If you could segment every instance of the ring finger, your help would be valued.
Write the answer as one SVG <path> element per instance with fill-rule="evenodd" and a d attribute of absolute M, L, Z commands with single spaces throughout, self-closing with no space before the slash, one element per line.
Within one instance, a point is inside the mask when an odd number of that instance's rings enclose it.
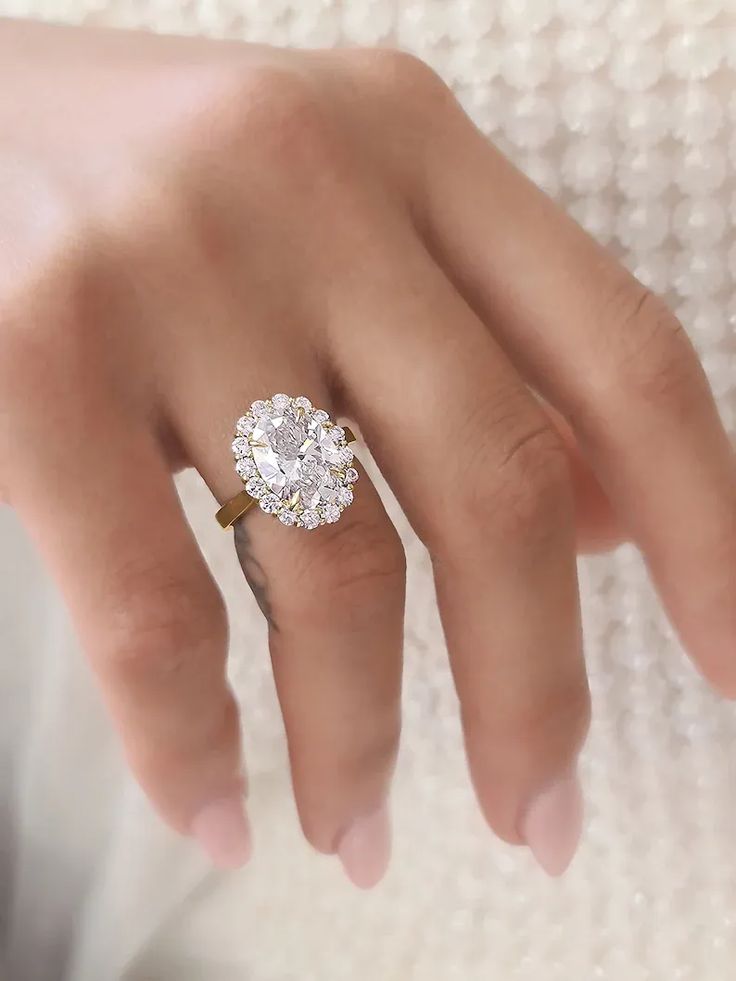
<path fill-rule="evenodd" d="M 305 836 L 320 852 L 338 854 L 349 876 L 358 886 L 369 887 L 382 877 L 389 858 L 388 787 L 398 744 L 404 596 L 404 558 L 402 546 L 374 488 L 363 473 L 353 502 L 336 521 L 311 530 L 286 526 L 257 509 L 235 522 L 235 543 L 241 565 L 267 619 L 274 674 L 286 728 L 296 802 Z M 283 413 L 269 405 L 255 414 L 269 434 L 245 437 L 262 446 L 270 462 L 255 455 L 254 493 L 275 491 L 287 500 L 302 484 L 304 464 L 299 451 L 312 410 L 283 424 Z M 227 444 L 201 432 L 195 439 L 194 460 L 221 502 L 243 490 L 233 467 Z M 225 400 L 214 408 L 219 423 L 209 432 L 221 432 L 248 407 Z M 330 404 L 319 382 L 306 385 L 317 405 Z"/>

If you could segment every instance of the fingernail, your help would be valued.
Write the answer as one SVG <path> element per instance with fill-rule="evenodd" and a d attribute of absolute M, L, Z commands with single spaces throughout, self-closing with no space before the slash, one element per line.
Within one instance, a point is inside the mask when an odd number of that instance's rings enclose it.
<path fill-rule="evenodd" d="M 384 803 L 379 809 L 368 815 L 357 818 L 346 830 L 339 841 L 337 852 L 339 858 L 349 879 L 359 888 L 368 889 L 376 885 L 383 878 L 388 866 L 391 849 L 391 837 L 390 824 L 387 807 Z"/>
<path fill-rule="evenodd" d="M 521 833 L 541 867 L 551 876 L 559 876 L 566 870 L 574 855 L 581 837 L 583 818 L 583 799 L 578 774 L 574 771 L 541 792 L 532 800 L 521 823 Z"/>
<path fill-rule="evenodd" d="M 222 869 L 235 869 L 244 866 L 251 856 L 252 846 L 250 828 L 243 800 L 238 794 L 233 796 L 216 800 L 208 804 L 200 811 L 192 822 L 191 831 L 213 864 Z"/>

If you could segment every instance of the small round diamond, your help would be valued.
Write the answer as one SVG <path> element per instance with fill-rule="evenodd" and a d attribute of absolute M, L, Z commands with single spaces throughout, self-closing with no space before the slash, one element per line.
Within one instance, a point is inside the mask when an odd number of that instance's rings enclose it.
<path fill-rule="evenodd" d="M 297 520 L 297 515 L 292 511 L 285 508 L 279 513 L 278 518 L 280 522 L 286 526 L 292 526 L 296 524 Z"/>
<path fill-rule="evenodd" d="M 251 408 L 251 412 L 256 418 L 264 414 L 267 410 L 267 403 L 262 400 L 257 400 L 252 403 Z"/>
<path fill-rule="evenodd" d="M 300 396 L 295 398 L 293 402 L 294 406 L 308 412 L 312 409 L 312 405 L 310 400 L 304 396 Z"/>
<path fill-rule="evenodd" d="M 282 412 L 289 406 L 290 402 L 289 396 L 282 393 L 273 396 L 271 400 L 270 400 L 273 406 L 276 411 Z"/>
<path fill-rule="evenodd" d="M 320 515 L 315 509 L 308 509 L 301 513 L 299 521 L 300 526 L 309 530 L 315 529 L 320 523 Z"/>
<path fill-rule="evenodd" d="M 355 468 L 351 467 L 346 470 L 344 479 L 348 483 L 353 483 L 357 481 L 359 476 L 358 472 Z"/>
<path fill-rule="evenodd" d="M 354 457 L 352 450 L 348 447 L 344 447 L 339 452 L 338 457 L 340 466 L 349 467 L 353 463 Z"/>
<path fill-rule="evenodd" d="M 255 423 L 253 417 L 246 415 L 239 418 L 236 424 L 236 431 L 239 436 L 247 436 L 252 432 Z"/>
<path fill-rule="evenodd" d="M 323 518 L 326 523 L 334 523 L 340 518 L 341 512 L 339 507 L 335 504 L 328 504 L 323 507 L 322 513 Z"/>
<path fill-rule="evenodd" d="M 345 432 L 343 428 L 339 426 L 334 426 L 330 431 L 330 435 L 336 443 L 342 442 L 345 438 Z"/>
<path fill-rule="evenodd" d="M 250 454 L 250 445 L 247 438 L 240 436 L 234 439 L 232 443 L 232 451 L 236 457 L 241 457 Z"/>
<path fill-rule="evenodd" d="M 317 410 L 313 412 L 313 418 L 318 424 L 323 424 L 329 421 L 329 414 L 324 410 Z"/>
<path fill-rule="evenodd" d="M 237 473 L 243 480 L 251 477 L 257 473 L 257 469 L 255 463 L 251 457 L 244 457 L 246 458 L 239 459 L 235 468 Z"/>
<path fill-rule="evenodd" d="M 267 490 L 266 484 L 260 476 L 252 476 L 247 482 L 245 488 L 248 494 L 253 497 L 259 499 L 263 497 Z"/>
<path fill-rule="evenodd" d="M 349 506 L 353 501 L 353 490 L 349 487 L 340 487 L 337 493 L 337 502 L 343 507 Z"/>
<path fill-rule="evenodd" d="M 281 508 L 281 500 L 274 494 L 267 494 L 260 499 L 260 506 L 263 511 L 270 514 L 276 514 Z"/>

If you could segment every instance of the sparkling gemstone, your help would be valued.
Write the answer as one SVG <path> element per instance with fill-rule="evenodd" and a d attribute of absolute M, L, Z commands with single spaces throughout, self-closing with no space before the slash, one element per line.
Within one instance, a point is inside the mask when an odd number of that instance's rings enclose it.
<path fill-rule="evenodd" d="M 353 499 L 353 490 L 349 487 L 340 487 L 337 493 L 337 500 L 339 505 L 346 507 L 352 503 Z"/>
<path fill-rule="evenodd" d="M 312 529 L 324 523 L 334 523 L 353 500 L 352 484 L 358 477 L 358 472 L 352 467 L 353 453 L 345 444 L 345 430 L 334 425 L 326 410 L 316 409 L 305 395 L 293 398 L 283 394 L 277 394 L 268 399 L 255 401 L 236 424 L 236 437 L 232 444 L 236 471 L 245 483 L 246 492 L 259 501 L 262 511 L 277 516 L 284 525 Z"/>
<path fill-rule="evenodd" d="M 352 450 L 348 447 L 343 447 L 338 453 L 338 465 L 342 467 L 348 467 L 353 463 L 354 457 Z"/>
<path fill-rule="evenodd" d="M 315 529 L 321 523 L 319 514 L 316 510 L 310 509 L 306 509 L 300 516 L 299 523 L 301 527 L 310 530 Z"/>
<path fill-rule="evenodd" d="M 282 393 L 274 395 L 270 401 L 274 408 L 279 411 L 285 410 L 288 406 L 290 402 L 289 396 Z"/>
<path fill-rule="evenodd" d="M 248 494 L 255 498 L 259 498 L 263 497 L 267 490 L 265 482 L 259 476 L 255 475 L 248 480 L 246 484 L 246 490 Z"/>
<path fill-rule="evenodd" d="M 281 503 L 278 497 L 273 494 L 267 494 L 259 500 L 260 506 L 263 511 L 270 514 L 276 513 L 281 507 Z"/>
<path fill-rule="evenodd" d="M 250 454 L 250 445 L 248 439 L 242 436 L 239 436 L 234 439 L 232 443 L 232 451 L 236 457 L 241 457 Z"/>
<path fill-rule="evenodd" d="M 315 419 L 314 414 L 308 411 L 298 414 L 287 408 L 284 412 L 273 408 L 258 415 L 251 439 L 251 448 L 256 468 L 268 491 L 291 506 L 298 505 L 310 509 L 333 501 L 337 492 L 337 483 L 331 469 L 339 466 L 339 451 L 330 428 Z"/>
<path fill-rule="evenodd" d="M 236 471 L 241 478 L 246 479 L 256 474 L 257 470 L 255 463 L 251 457 L 244 457 L 246 458 L 239 459 L 235 466 Z"/>

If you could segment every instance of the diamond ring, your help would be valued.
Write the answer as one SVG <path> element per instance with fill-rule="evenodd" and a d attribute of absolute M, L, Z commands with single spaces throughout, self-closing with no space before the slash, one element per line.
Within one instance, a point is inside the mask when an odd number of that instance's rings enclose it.
<path fill-rule="evenodd" d="M 353 485 L 358 478 L 358 472 L 353 466 L 353 453 L 348 444 L 356 439 L 351 431 L 334 424 L 326 411 L 314 408 L 307 397 L 278 394 L 268 399 L 254 401 L 249 410 L 237 420 L 232 448 L 236 470 L 246 488 L 220 508 L 215 518 L 226 529 L 257 504 L 265 513 L 273 515 L 283 524 L 311 530 L 321 525 L 336 522 L 353 500 Z"/>

